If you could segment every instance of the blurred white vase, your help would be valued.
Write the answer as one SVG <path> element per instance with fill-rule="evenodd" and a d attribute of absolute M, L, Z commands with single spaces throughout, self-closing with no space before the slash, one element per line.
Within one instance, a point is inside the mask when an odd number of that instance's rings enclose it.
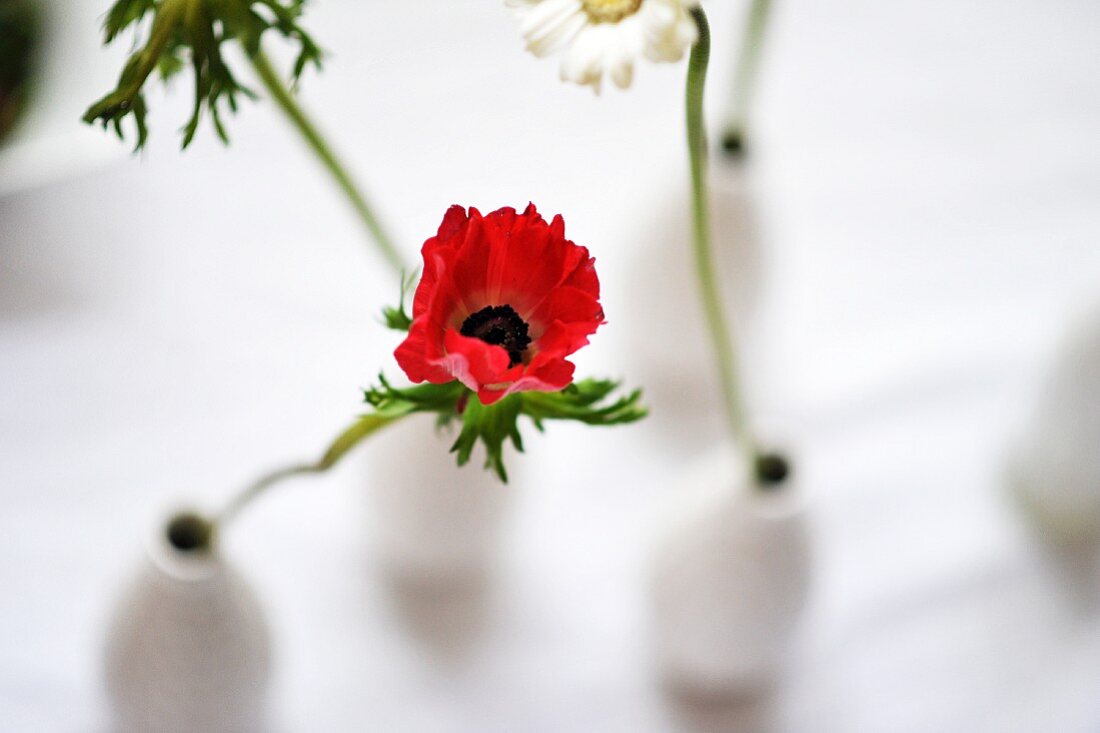
<path fill-rule="evenodd" d="M 270 663 L 270 636 L 259 602 L 247 583 L 207 540 L 202 520 L 192 514 L 176 514 L 148 543 L 145 560 L 118 604 L 109 628 L 105 658 L 105 678 L 117 732 L 195 733 L 241 733 L 262 730 Z"/>
<path fill-rule="evenodd" d="M 1100 307 L 1079 322 L 1064 343 L 1041 386 L 1034 411 L 1021 439 L 1015 444 L 1010 466 L 1012 486 L 1029 517 L 1052 539 L 1062 542 L 1100 540 Z"/>
<path fill-rule="evenodd" d="M 675 687 L 703 694 L 743 693 L 765 688 L 777 680 L 807 599 L 810 576 L 810 552 L 803 497 L 790 478 L 764 486 L 751 479 L 743 461 L 725 447 L 707 457 L 690 472 L 673 497 L 674 503 L 665 514 L 667 524 L 656 548 L 652 582 L 657 660 L 665 680 Z"/>
<path fill-rule="evenodd" d="M 690 211 L 690 195 L 686 187 L 663 193 L 662 205 L 654 208 L 654 219 L 646 220 L 647 228 L 638 233 L 631 262 L 629 302 L 631 329 L 626 335 L 633 378 L 646 387 L 646 401 L 662 419 L 661 423 L 673 428 L 667 431 L 669 439 L 679 445 L 693 446 L 723 429 L 722 416 L 712 397 L 720 390 L 695 272 Z M 712 229 L 716 266 L 729 321 L 744 343 L 762 287 L 762 255 L 758 234 L 759 216 L 754 177 L 750 166 L 741 160 L 719 159 L 710 168 Z"/>
<path fill-rule="evenodd" d="M 374 555 L 382 567 L 396 579 L 429 584 L 445 584 L 484 575 L 495 561 L 502 527 L 515 489 L 517 460 L 509 461 L 510 483 L 505 484 L 483 467 L 477 449 L 468 466 L 458 467 L 449 449 L 456 436 L 452 430 L 437 431 L 434 416 L 422 414 L 405 418 L 371 440 L 367 461 L 369 505 Z"/>

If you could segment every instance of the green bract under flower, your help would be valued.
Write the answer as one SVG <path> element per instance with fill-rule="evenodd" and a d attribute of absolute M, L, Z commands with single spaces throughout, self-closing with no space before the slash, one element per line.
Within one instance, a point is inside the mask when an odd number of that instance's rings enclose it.
<path fill-rule="evenodd" d="M 609 399 L 619 386 L 618 381 L 590 379 L 575 382 L 558 392 L 522 392 L 512 394 L 490 405 L 481 404 L 474 393 L 460 383 L 425 384 L 404 388 L 394 387 L 381 375 L 380 384 L 366 391 L 365 399 L 382 419 L 395 419 L 417 412 L 436 413 L 440 427 L 459 423 L 459 433 L 451 449 L 459 466 L 467 464 L 478 441 L 484 445 L 486 453 L 485 467 L 495 472 L 502 481 L 508 481 L 503 459 L 503 446 L 510 441 L 517 451 L 524 451 L 518 420 L 525 415 L 540 432 L 548 420 L 569 420 L 596 426 L 616 425 L 634 422 L 646 416 L 647 410 L 641 403 L 641 391 L 637 390 L 616 399 Z"/>
<path fill-rule="evenodd" d="M 236 112 L 238 95 L 253 96 L 238 80 L 223 56 L 222 44 L 235 39 L 251 59 L 260 53 L 261 39 L 265 31 L 272 30 L 295 43 L 299 49 L 292 76 L 296 81 L 308 64 L 320 67 L 321 50 L 298 24 L 305 0 L 117 0 L 108 13 L 104 25 L 105 43 L 110 43 L 126 28 L 148 26 L 147 39 L 129 58 L 121 74 L 116 89 L 91 106 L 84 115 L 84 120 L 113 126 L 119 137 L 123 138 L 122 121 L 133 115 L 137 136 L 136 149 L 143 147 L 148 137 L 147 108 L 143 93 L 148 78 L 156 72 L 165 81 L 190 64 L 194 77 L 194 105 L 192 114 L 182 131 L 184 148 L 192 141 L 204 111 L 208 112 L 219 137 L 226 142 L 228 138 L 223 122 L 224 107 Z"/>

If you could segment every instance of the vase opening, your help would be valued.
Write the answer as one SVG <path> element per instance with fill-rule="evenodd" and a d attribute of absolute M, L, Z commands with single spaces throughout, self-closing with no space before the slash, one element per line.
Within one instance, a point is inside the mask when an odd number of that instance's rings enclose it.
<path fill-rule="evenodd" d="M 781 454 L 765 452 L 757 455 L 754 460 L 754 475 L 756 487 L 764 491 L 777 491 L 783 489 L 791 475 L 791 467 L 787 458 Z"/>
<path fill-rule="evenodd" d="M 195 513 L 185 512 L 174 516 L 169 520 L 166 531 L 166 537 L 169 544 L 173 549 L 181 553 L 197 553 L 209 551 L 213 537 L 213 526 L 209 520 Z"/>
<path fill-rule="evenodd" d="M 725 132 L 721 140 L 721 148 L 725 155 L 729 160 L 738 161 L 742 160 L 747 154 L 744 137 L 742 131 L 736 128 L 731 128 Z"/>

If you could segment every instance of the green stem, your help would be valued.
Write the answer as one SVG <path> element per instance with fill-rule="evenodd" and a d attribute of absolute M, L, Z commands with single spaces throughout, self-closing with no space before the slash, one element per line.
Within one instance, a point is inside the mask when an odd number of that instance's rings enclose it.
<path fill-rule="evenodd" d="M 408 270 L 401 256 L 382 226 L 367 200 L 316 127 L 281 80 L 264 53 L 260 50 L 250 57 L 255 70 L 265 87 L 310 148 L 331 175 L 354 209 L 381 251 L 385 259 L 396 271 L 401 272 Z"/>
<path fill-rule="evenodd" d="M 140 92 L 147 79 L 157 67 L 159 61 L 176 28 L 179 17 L 183 16 L 187 8 L 183 0 L 166 0 L 155 16 L 149 40 L 135 58 L 136 64 L 131 71 L 129 67 L 124 70 L 124 78 L 128 70 L 132 74 L 132 78 L 125 88 L 118 91 L 118 97 L 130 101 Z"/>
<path fill-rule="evenodd" d="M 363 416 L 337 436 L 320 459 L 311 463 L 294 464 L 277 469 L 260 477 L 233 497 L 215 517 L 212 523 L 215 528 L 228 524 L 245 507 L 272 487 L 289 478 L 302 475 L 322 473 L 333 467 L 353 448 L 365 439 L 390 424 L 408 415 L 411 411 L 387 415 L 372 413 Z"/>
<path fill-rule="evenodd" d="M 750 431 L 739 384 L 736 353 L 730 325 L 727 321 L 716 275 L 717 270 L 711 236 L 707 174 L 707 143 L 703 111 L 703 100 L 710 49 L 709 25 L 701 6 L 690 11 L 698 29 L 698 38 L 691 52 L 687 73 L 686 98 L 687 139 L 691 171 L 693 244 L 696 272 L 707 326 L 710 334 L 720 380 L 725 410 L 734 439 L 742 445 L 751 460 L 756 454 L 756 445 Z"/>
<path fill-rule="evenodd" d="M 771 9 L 771 0 L 752 0 L 750 7 L 738 56 L 733 87 L 727 111 L 723 143 L 728 151 L 737 152 L 743 148 L 755 85 L 764 32 Z"/>

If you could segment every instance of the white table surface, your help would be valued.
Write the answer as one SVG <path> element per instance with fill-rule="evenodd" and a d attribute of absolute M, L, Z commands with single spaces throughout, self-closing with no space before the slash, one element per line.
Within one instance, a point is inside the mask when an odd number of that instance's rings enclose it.
<path fill-rule="evenodd" d="M 271 707 L 274 731 L 571 731 L 756 730 L 769 715 L 779 731 L 1100 731 L 1100 625 L 1083 576 L 1070 576 L 1035 544 L 1005 495 L 1002 469 L 1056 338 L 1100 285 L 1100 6 L 1090 0 L 780 2 L 765 62 L 753 174 L 762 222 L 765 272 L 751 322 L 747 368 L 763 416 L 797 444 L 800 481 L 810 495 L 815 561 L 813 594 L 786 679 L 770 701 L 732 706 L 686 704 L 663 693 L 650 662 L 643 578 L 651 528 L 684 466 L 703 449 L 673 439 L 677 421 L 658 412 L 644 425 L 596 433 L 560 425 L 530 443 L 483 623 L 455 654 L 448 610 L 405 609 L 376 575 L 367 548 L 362 455 L 329 476 L 288 486 L 244 516 L 226 549 L 254 583 L 272 620 L 277 656 Z M 233 148 L 224 151 L 207 129 L 184 156 L 175 151 L 187 97 L 183 83 L 172 100 L 154 100 L 150 150 L 0 198 L 0 730 L 83 731 L 108 727 L 99 669 L 105 619 L 156 512 L 180 498 L 211 502 L 261 469 L 314 453 L 358 408 L 358 398 L 397 343 L 374 317 L 396 290 L 346 208 L 271 107 L 247 104 L 231 125 Z M 681 109 L 683 65 L 640 68 L 635 90 L 598 97 L 556 81 L 556 63 L 523 55 L 513 21 L 498 2 L 361 3 L 331 0 L 310 7 L 309 25 L 333 55 L 323 75 L 306 79 L 303 97 L 363 179 L 410 257 L 451 203 L 524 206 L 565 213 L 569 235 L 597 254 L 610 323 L 578 358 L 581 372 L 644 379 L 632 345 L 640 338 L 680 340 L 690 354 L 694 323 L 674 332 L 631 320 L 638 262 L 680 246 L 646 234 L 676 222 L 685 196 Z M 54 103 L 72 116 L 77 147 L 100 146 L 100 134 L 75 122 L 83 105 L 111 83 L 119 50 L 75 59 L 77 92 Z M 739 5 L 715 1 L 714 109 L 718 108 Z M 72 3 L 93 32 L 98 3 Z"/>

